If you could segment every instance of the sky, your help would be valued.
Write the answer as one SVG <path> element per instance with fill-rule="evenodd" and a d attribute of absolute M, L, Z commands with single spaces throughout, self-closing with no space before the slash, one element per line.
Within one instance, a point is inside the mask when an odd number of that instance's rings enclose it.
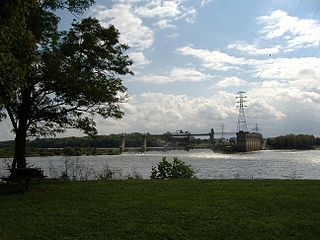
<path fill-rule="evenodd" d="M 120 120 L 96 118 L 99 134 L 134 132 L 162 133 L 179 129 L 195 132 L 208 132 L 212 128 L 219 132 L 223 123 L 225 131 L 236 131 L 238 112 L 235 95 L 240 91 L 246 91 L 247 103 L 246 113 L 248 129 L 253 129 L 257 123 L 263 135 L 267 137 L 291 133 L 305 133 L 320 136 L 320 104 L 320 2 L 316 0 L 243 0 L 239 1 L 229 0 L 119 0 L 107 1 L 99 0 L 84 14 L 98 19 L 105 28 L 112 24 L 121 32 L 120 41 L 130 46 L 128 53 L 134 61 L 132 68 L 134 76 L 123 76 L 123 83 L 128 89 L 128 100 L 120 105 L 125 114 L 124 118 Z M 9 124 L 5 122 L 0 124 L 2 135 L 0 139 L 12 138 Z M 73 16 L 61 12 L 60 28 L 67 28 Z M 68 131 L 62 136 L 79 135 L 79 131 Z"/>

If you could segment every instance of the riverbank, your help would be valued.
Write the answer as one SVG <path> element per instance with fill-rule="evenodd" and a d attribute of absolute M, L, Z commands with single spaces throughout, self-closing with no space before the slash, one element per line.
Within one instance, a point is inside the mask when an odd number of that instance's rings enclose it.
<path fill-rule="evenodd" d="M 47 181 L 32 184 L 30 192 L 22 193 L 9 191 L 5 185 L 0 185 L 0 239 L 153 239 L 317 239 L 320 234 L 319 224 L 320 218 L 319 210 L 320 206 L 320 181 L 290 180 L 186 180 L 174 181 L 157 181 L 145 180 L 143 181 L 101 181 L 79 182 Z"/>
<path fill-rule="evenodd" d="M 38 157 L 59 156 L 87 156 L 108 155 L 117 155 L 121 154 L 120 148 L 93 148 L 77 147 L 55 148 L 33 148 L 27 147 L 26 150 L 26 156 L 29 157 Z M 12 158 L 14 154 L 14 148 L 10 147 L 12 148 L 0 148 L 0 158 Z"/>

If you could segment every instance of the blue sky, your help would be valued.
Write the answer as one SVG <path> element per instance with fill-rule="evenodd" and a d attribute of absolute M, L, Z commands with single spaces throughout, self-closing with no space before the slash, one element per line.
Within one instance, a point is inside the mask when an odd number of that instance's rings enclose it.
<path fill-rule="evenodd" d="M 243 0 L 239 1 L 229 0 L 119 0 L 107 1 L 99 0 L 85 15 L 98 18 L 105 27 L 113 23 L 121 32 L 121 41 L 132 47 L 128 53 L 136 62 L 132 68 L 136 75 L 124 77 L 124 84 L 128 89 L 129 99 L 121 105 L 125 113 L 125 118 L 121 120 L 105 120 L 97 118 L 99 133 L 103 134 L 138 131 L 142 132 L 159 133 L 181 129 L 197 132 L 207 132 L 211 127 L 219 131 L 223 122 L 226 131 L 235 131 L 237 124 L 237 112 L 235 96 L 238 91 L 246 91 L 248 96 L 247 121 L 250 129 L 257 123 L 265 136 L 271 136 L 289 133 L 308 133 L 319 135 L 320 105 L 320 2 L 316 0 Z M 66 28 L 73 16 L 61 13 L 61 28 Z M 78 131 L 69 131 L 64 135 L 79 135 Z M 10 138 L 10 134 L 4 134 L 1 138 Z"/>

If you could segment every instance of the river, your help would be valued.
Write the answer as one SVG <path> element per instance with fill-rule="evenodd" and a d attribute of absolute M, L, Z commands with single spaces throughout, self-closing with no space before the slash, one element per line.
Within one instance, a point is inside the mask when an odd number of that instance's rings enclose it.
<path fill-rule="evenodd" d="M 196 173 L 196 176 L 200 179 L 233 179 L 237 178 L 244 179 L 320 179 L 320 150 L 300 151 L 268 150 L 246 153 L 229 154 L 215 153 L 209 150 L 192 150 L 190 151 L 149 152 L 140 154 L 136 153 L 126 153 L 119 155 L 106 155 L 92 156 L 66 157 L 59 156 L 47 157 L 29 157 L 27 160 L 29 165 L 42 168 L 48 177 L 55 177 L 59 176 L 66 166 L 72 167 L 79 171 L 89 179 L 93 179 L 107 168 L 116 172 L 115 178 L 121 178 L 138 173 L 145 179 L 149 178 L 152 166 L 156 166 L 165 155 L 170 161 L 175 155 L 183 161 L 192 166 Z M 5 163 L 8 159 L 0 159 L 1 169 L 0 175 L 4 175 Z"/>

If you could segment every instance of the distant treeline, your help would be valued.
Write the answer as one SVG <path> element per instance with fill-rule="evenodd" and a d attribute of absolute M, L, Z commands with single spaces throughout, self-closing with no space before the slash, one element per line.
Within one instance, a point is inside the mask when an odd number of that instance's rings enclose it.
<path fill-rule="evenodd" d="M 312 135 L 300 134 L 296 135 L 292 134 L 288 134 L 288 135 L 274 137 L 272 138 L 268 138 L 267 141 L 269 148 L 276 149 L 313 149 L 318 146 L 320 146 L 320 138 Z"/>
<path fill-rule="evenodd" d="M 122 135 L 111 134 L 113 135 L 100 135 L 92 137 L 76 137 L 54 138 L 41 138 L 27 141 L 27 151 L 34 152 L 30 155 L 34 155 L 36 149 L 57 149 L 51 151 L 59 151 L 58 149 L 64 149 L 65 150 L 58 155 L 63 154 L 69 155 L 68 153 L 71 148 L 78 149 L 77 152 L 81 152 L 85 151 L 80 149 L 118 148 L 121 146 L 122 140 Z M 320 147 L 320 137 L 316 137 L 312 135 L 298 134 L 300 135 L 288 134 L 290 135 L 279 136 L 267 139 L 268 148 L 273 149 L 313 149 L 316 147 Z M 150 147 L 159 147 L 164 145 L 169 142 L 171 146 L 184 146 L 186 140 L 184 138 L 180 139 L 173 139 L 167 135 L 155 136 L 147 135 L 147 145 Z M 137 133 L 126 134 L 126 147 L 141 147 L 143 143 L 144 135 Z M 14 146 L 14 141 L 2 141 L 0 143 L 0 155 L 10 156 L 12 154 Z M 192 138 L 191 143 L 199 146 L 206 145 L 208 140 L 204 139 L 196 139 Z M 38 151 L 37 155 L 48 154 L 37 150 Z M 91 152 L 96 150 L 85 150 Z M 1 154 L 2 151 L 5 154 Z"/>
<path fill-rule="evenodd" d="M 27 147 L 32 148 L 64 148 L 68 147 L 96 148 L 120 148 L 122 141 L 122 136 L 114 134 L 112 135 L 100 135 L 92 137 L 76 137 L 54 138 L 39 138 L 32 140 L 27 140 Z M 141 147 L 143 143 L 144 135 L 137 133 L 126 134 L 126 147 Z M 163 146 L 164 142 L 164 136 L 147 136 L 148 146 L 153 147 Z M 6 148 L 14 146 L 14 141 L 4 141 L 0 143 L 0 148 Z"/>
<path fill-rule="evenodd" d="M 112 135 L 100 135 L 92 137 L 76 137 L 54 138 L 39 138 L 27 141 L 26 156 L 41 156 L 64 155 L 70 156 L 85 155 L 119 154 L 120 150 L 119 148 L 122 143 L 122 136 L 114 134 Z M 144 135 L 137 133 L 126 134 L 126 147 L 142 147 L 144 139 Z M 2 141 L 0 144 L 0 157 L 12 157 L 14 152 L 14 141 Z M 153 136 L 147 135 L 147 142 L 148 146 L 153 147 L 163 146 L 165 141 L 165 136 Z M 114 148 L 114 150 L 108 150 L 103 148 Z"/>
<path fill-rule="evenodd" d="M 32 148 L 64 148 L 68 147 L 79 148 L 119 148 L 122 143 L 122 135 L 116 134 L 109 135 L 99 135 L 91 137 L 87 136 L 83 137 L 75 137 L 53 138 L 39 138 L 27 141 L 27 147 Z M 170 143 L 171 146 L 184 146 L 187 138 L 173 138 L 168 134 L 164 134 L 156 136 L 152 135 L 147 135 L 147 143 L 148 147 L 159 147 L 163 146 L 167 143 Z M 145 135 L 138 133 L 130 133 L 125 136 L 126 143 L 126 147 L 142 147 L 144 140 Z M 4 141 L 0 143 L 0 148 L 9 148 L 14 146 L 14 141 Z M 201 144 L 209 140 L 206 140 L 191 138 L 191 143 L 196 144 Z"/>

